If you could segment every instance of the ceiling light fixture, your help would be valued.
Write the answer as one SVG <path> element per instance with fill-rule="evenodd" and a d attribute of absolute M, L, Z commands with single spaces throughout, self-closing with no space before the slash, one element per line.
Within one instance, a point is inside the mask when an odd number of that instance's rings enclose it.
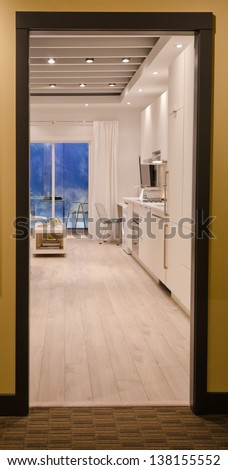
<path fill-rule="evenodd" d="M 49 58 L 48 61 L 49 64 L 55 64 L 55 62 L 56 62 L 54 58 Z"/>
<path fill-rule="evenodd" d="M 176 48 L 180 49 L 181 48 L 183 47 L 183 44 L 176 44 Z"/>
<path fill-rule="evenodd" d="M 154 75 L 158 75 L 158 73 L 159 72 L 155 71 L 151 74 Z"/>
<path fill-rule="evenodd" d="M 131 105 L 131 102 L 127 102 L 127 105 Z"/>
<path fill-rule="evenodd" d="M 109 83 L 109 87 L 115 87 L 116 85 L 116 83 Z"/>
<path fill-rule="evenodd" d="M 87 108 L 89 106 L 87 102 L 85 105 Z"/>
<path fill-rule="evenodd" d="M 140 89 L 139 88 L 138 92 L 142 92 L 144 90 Z"/>
<path fill-rule="evenodd" d="M 122 62 L 125 63 L 129 63 L 130 62 L 130 58 L 122 58 Z"/>
<path fill-rule="evenodd" d="M 56 84 L 52 83 L 53 84 L 49 84 L 50 89 L 51 88 L 55 88 L 56 86 Z"/>
<path fill-rule="evenodd" d="M 83 88 L 84 87 L 87 85 L 85 83 L 82 83 L 78 85 Z"/>
<path fill-rule="evenodd" d="M 94 58 L 87 58 L 85 59 L 86 63 L 90 64 L 94 62 Z"/>

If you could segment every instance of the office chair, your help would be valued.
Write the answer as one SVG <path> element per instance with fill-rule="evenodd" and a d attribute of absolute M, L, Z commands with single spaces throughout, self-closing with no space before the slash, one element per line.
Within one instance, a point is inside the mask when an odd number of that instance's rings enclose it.
<path fill-rule="evenodd" d="M 117 241 L 116 244 L 119 245 L 121 236 L 120 227 L 122 220 L 121 218 L 112 218 L 108 217 L 107 211 L 102 203 L 95 203 L 96 210 L 100 221 L 100 228 L 99 226 L 100 231 L 99 235 L 101 235 L 99 243 L 102 244 L 102 242 L 106 242 L 105 236 L 108 230 L 111 230 L 113 225 L 114 225 L 114 232 L 116 236 L 116 230 L 117 228 L 118 237 L 114 236 L 115 240 L 117 237 Z M 105 225 L 102 229 L 101 224 Z"/>

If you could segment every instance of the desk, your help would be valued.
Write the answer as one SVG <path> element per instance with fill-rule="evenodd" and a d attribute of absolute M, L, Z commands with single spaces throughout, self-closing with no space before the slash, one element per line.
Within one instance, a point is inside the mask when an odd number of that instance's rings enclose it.
<path fill-rule="evenodd" d="M 41 216 L 46 217 L 46 219 L 52 218 L 53 214 L 53 208 L 52 199 L 51 197 L 39 196 L 31 196 L 30 199 L 30 203 L 31 211 L 32 215 L 37 216 Z M 64 220 L 65 216 L 65 206 L 67 201 L 64 199 L 60 198 L 60 200 L 58 196 L 55 199 L 55 216 L 63 220 Z"/>

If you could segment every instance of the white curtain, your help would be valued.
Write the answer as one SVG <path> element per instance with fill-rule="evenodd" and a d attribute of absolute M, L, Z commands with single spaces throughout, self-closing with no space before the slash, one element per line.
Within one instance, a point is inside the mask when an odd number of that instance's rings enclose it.
<path fill-rule="evenodd" d="M 89 222 L 89 233 L 94 235 L 95 231 L 95 224 L 98 217 L 96 212 L 95 203 L 103 203 L 107 212 L 109 217 L 115 217 L 117 214 L 117 168 L 118 146 L 118 121 L 93 121 L 93 141 L 90 158 L 89 169 L 89 218 L 95 222 Z"/>

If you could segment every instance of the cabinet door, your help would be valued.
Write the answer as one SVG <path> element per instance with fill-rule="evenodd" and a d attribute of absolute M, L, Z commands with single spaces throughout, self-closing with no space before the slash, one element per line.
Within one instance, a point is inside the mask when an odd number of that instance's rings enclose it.
<path fill-rule="evenodd" d="M 169 116 L 168 147 L 169 151 L 168 166 L 167 191 L 167 211 L 170 218 L 173 222 L 178 223 L 182 215 L 182 199 L 183 177 L 183 133 L 184 117 L 183 108 L 177 112 Z"/>
<path fill-rule="evenodd" d="M 140 225 L 140 229 L 141 235 L 139 241 L 139 255 L 140 261 L 142 261 L 146 268 L 148 268 L 151 272 L 157 276 L 155 272 L 155 252 L 157 248 L 156 244 L 157 238 L 155 235 L 156 227 L 156 223 L 154 223 L 154 218 L 151 213 L 151 210 L 146 207 L 142 207 L 140 211 L 141 220 Z"/>
<path fill-rule="evenodd" d="M 170 222 L 167 225 L 165 232 L 166 255 L 165 259 L 167 268 L 166 273 L 166 284 L 173 294 L 180 302 L 186 310 L 190 311 L 190 302 L 191 280 L 191 272 L 188 260 L 186 263 L 186 253 L 189 261 L 189 249 L 191 250 L 191 239 L 183 239 L 181 232 L 177 224 Z"/>
<path fill-rule="evenodd" d="M 140 219 L 139 228 L 139 258 L 142 263 L 144 263 L 147 267 L 147 251 L 148 247 L 147 238 L 146 219 L 147 211 L 148 213 L 148 208 L 146 208 L 142 205 L 140 205 L 139 214 Z"/>
<path fill-rule="evenodd" d="M 169 73 L 168 88 L 169 92 L 168 103 L 168 109 L 170 115 L 172 113 L 184 107 L 184 96 L 185 62 L 185 51 L 183 51 L 172 63 L 169 68 Z"/>
<path fill-rule="evenodd" d="M 127 219 L 127 227 L 125 227 L 126 231 L 125 237 L 127 234 L 128 236 L 127 241 L 127 245 L 130 251 L 131 250 L 132 252 L 132 231 L 131 226 L 132 228 L 133 209 L 133 204 L 130 202 L 128 202 Z"/>
<path fill-rule="evenodd" d="M 165 243 L 164 236 L 164 219 L 152 214 L 153 220 L 154 218 L 153 225 L 153 229 L 152 231 L 155 236 L 153 240 L 153 264 L 152 271 L 157 278 L 162 282 L 165 283 L 166 281 L 166 275 L 165 262 L 164 243 Z"/>
<path fill-rule="evenodd" d="M 166 91 L 159 97 L 141 113 L 141 155 L 142 159 L 151 157 L 153 151 L 161 150 L 162 158 L 167 161 L 168 132 L 168 92 Z"/>
<path fill-rule="evenodd" d="M 164 228 L 165 246 L 165 254 L 166 276 L 166 285 L 176 296 L 178 291 L 178 285 L 180 281 L 180 269 L 181 261 L 180 250 L 181 246 L 180 245 L 180 241 L 178 238 L 178 228 L 177 224 L 170 222 L 166 223 Z"/>
<path fill-rule="evenodd" d="M 142 159 L 151 157 L 154 137 L 153 126 L 153 112 L 152 105 L 151 105 L 141 112 L 141 136 L 140 143 L 141 141 L 140 150 L 140 154 Z"/>
<path fill-rule="evenodd" d="M 183 164 L 183 217 L 192 218 L 192 187 L 193 151 L 193 130 L 194 108 L 194 41 L 192 41 L 192 44 L 186 49 L 185 54 L 185 94 L 184 117 L 184 141 Z"/>
<path fill-rule="evenodd" d="M 164 253 L 164 226 L 163 219 L 155 215 L 147 208 L 141 208 L 140 213 L 141 220 L 140 224 L 141 234 L 139 241 L 139 257 L 145 266 L 147 268 L 160 280 L 165 283 Z"/>

